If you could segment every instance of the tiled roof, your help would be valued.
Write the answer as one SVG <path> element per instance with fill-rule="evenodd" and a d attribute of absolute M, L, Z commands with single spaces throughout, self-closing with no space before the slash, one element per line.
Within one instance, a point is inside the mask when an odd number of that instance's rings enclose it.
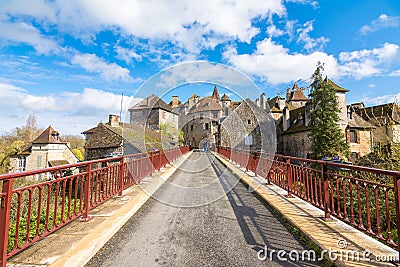
<path fill-rule="evenodd" d="M 221 101 L 230 101 L 230 100 L 229 96 L 224 93 L 222 97 L 221 96 Z"/>
<path fill-rule="evenodd" d="M 216 99 L 217 100 L 221 99 L 220 98 L 217 86 L 215 86 L 213 92 L 212 97 Z"/>
<path fill-rule="evenodd" d="M 275 113 L 283 113 L 281 112 L 283 111 L 278 108 L 274 106 L 275 107 L 270 108 L 270 112 Z"/>
<path fill-rule="evenodd" d="M 356 111 L 363 119 L 375 124 L 387 123 L 390 120 L 396 123 L 400 123 L 400 107 L 398 104 L 394 103 L 389 103 L 391 104 L 386 104 L 375 106 L 363 108 Z"/>
<path fill-rule="evenodd" d="M 281 98 L 279 95 L 271 99 L 268 99 L 267 102 L 270 108 L 273 109 L 271 108 L 276 107 L 276 105 L 279 99 L 281 99 Z"/>
<path fill-rule="evenodd" d="M 61 143 L 66 144 L 66 142 L 60 137 L 58 132 L 53 129 L 52 126 L 50 126 L 42 132 L 36 139 L 32 141 L 32 144 L 48 144 Z"/>
<path fill-rule="evenodd" d="M 160 98 L 157 96 L 153 94 L 149 96 L 130 108 L 128 109 L 131 110 L 143 109 L 152 108 L 159 108 L 172 112 L 172 107 L 166 103 Z"/>
<path fill-rule="evenodd" d="M 350 91 L 349 90 L 339 86 L 328 78 L 327 76 L 324 80 L 326 82 L 327 82 L 332 85 L 336 92 L 341 92 L 345 93 Z"/>
<path fill-rule="evenodd" d="M 352 112 L 351 117 L 352 118 L 348 118 L 348 126 L 346 127 L 353 128 L 370 129 L 375 128 L 375 126 L 370 123 L 362 118 L 361 116 L 354 112 Z"/>
<path fill-rule="evenodd" d="M 310 129 L 310 125 L 306 126 L 305 123 L 305 106 L 303 106 L 293 110 L 289 110 L 290 122 L 289 127 L 287 131 L 283 131 L 282 134 L 292 133 L 304 131 L 308 131 Z M 300 113 L 303 119 L 301 120 L 303 121 L 299 120 L 299 117 Z M 282 122 L 280 122 L 280 127 L 282 127 Z"/>
<path fill-rule="evenodd" d="M 289 99 L 286 100 L 288 101 L 309 101 L 309 100 L 305 95 L 303 91 L 304 90 L 298 89 L 295 90 L 291 92 L 290 93 Z"/>
<path fill-rule="evenodd" d="M 162 149 L 169 148 L 174 145 L 174 141 L 170 138 L 165 136 L 161 136 L 161 134 L 139 125 L 133 124 L 124 124 L 123 127 L 112 127 L 106 123 L 100 123 L 95 127 L 87 130 L 82 134 L 90 134 L 87 138 L 85 145 L 85 149 L 107 148 L 120 147 L 122 143 L 122 137 L 124 138 L 124 142 L 128 142 L 132 146 L 143 152 L 152 150 L 153 148 Z"/>
<path fill-rule="evenodd" d="M 217 111 L 222 110 L 222 106 L 219 104 L 217 100 L 211 97 L 207 97 L 200 99 L 198 103 L 187 113 L 190 114 L 191 114 L 199 112 L 212 111 Z"/>

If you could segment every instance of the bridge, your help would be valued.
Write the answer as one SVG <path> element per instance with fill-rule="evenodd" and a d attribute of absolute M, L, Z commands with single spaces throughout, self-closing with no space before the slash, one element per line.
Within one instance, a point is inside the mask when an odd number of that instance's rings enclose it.
<path fill-rule="evenodd" d="M 214 152 L 189 151 L 188 146 L 183 148 L 111 158 L 20 173 L 2 175 L 2 203 L 0 213 L 1 265 L 81 266 L 156 266 L 160 265 L 255 266 L 324 266 L 333 262 L 340 266 L 390 266 L 398 260 L 399 197 L 400 173 L 322 161 L 309 160 L 278 155 L 269 155 L 220 147 Z M 16 186 L 18 179 L 34 179 L 40 176 L 53 177 L 48 181 L 22 187 Z"/>

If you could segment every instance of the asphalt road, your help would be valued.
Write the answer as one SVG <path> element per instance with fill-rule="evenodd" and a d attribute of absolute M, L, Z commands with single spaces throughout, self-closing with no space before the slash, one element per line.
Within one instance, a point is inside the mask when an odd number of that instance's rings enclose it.
<path fill-rule="evenodd" d="M 299 253 L 310 249 L 292 235 L 284 223 L 272 212 L 268 206 L 247 190 L 245 186 L 239 182 L 237 177 L 226 171 L 224 166 L 210 154 L 195 152 L 170 179 L 168 183 L 164 184 L 157 192 L 100 251 L 86 266 L 321 266 L 324 262 L 290 261 L 288 252 Z M 260 260 L 257 253 L 267 245 L 269 252 L 265 260 Z M 271 250 L 282 250 L 287 253 L 279 259 Z M 273 254 L 272 261 L 268 258 Z"/>

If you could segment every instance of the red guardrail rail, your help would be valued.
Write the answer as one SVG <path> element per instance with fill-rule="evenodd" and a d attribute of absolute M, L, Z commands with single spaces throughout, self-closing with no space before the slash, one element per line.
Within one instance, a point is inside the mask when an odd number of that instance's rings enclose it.
<path fill-rule="evenodd" d="M 232 149 L 225 147 L 217 147 L 216 152 L 245 168 L 265 178 L 267 183 L 274 183 L 287 191 L 288 197 L 295 195 L 317 207 L 324 210 L 326 220 L 331 219 L 331 215 L 358 229 L 395 248 L 400 252 L 398 237 L 400 230 L 400 172 L 358 166 L 315 160 L 279 155 L 275 155 Z"/>
<path fill-rule="evenodd" d="M 6 266 L 6 260 L 39 240 L 54 232 L 75 219 L 80 218 L 85 221 L 90 220 L 89 211 L 114 196 L 121 195 L 123 190 L 143 179 L 189 151 L 189 146 L 180 148 L 95 160 L 23 172 L 0 175 L 0 181 L 2 188 L 0 195 L 1 202 L 0 215 L 0 254 L 1 266 Z M 47 181 L 18 188 L 17 182 L 21 179 L 28 179 L 35 181 L 46 179 Z"/>

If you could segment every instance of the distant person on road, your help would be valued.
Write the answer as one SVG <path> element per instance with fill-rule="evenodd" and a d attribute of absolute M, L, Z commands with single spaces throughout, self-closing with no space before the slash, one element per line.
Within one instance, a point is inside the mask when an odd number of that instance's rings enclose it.
<path fill-rule="evenodd" d="M 206 154 L 208 152 L 208 148 L 207 144 L 204 144 L 204 145 L 203 149 Z"/>

